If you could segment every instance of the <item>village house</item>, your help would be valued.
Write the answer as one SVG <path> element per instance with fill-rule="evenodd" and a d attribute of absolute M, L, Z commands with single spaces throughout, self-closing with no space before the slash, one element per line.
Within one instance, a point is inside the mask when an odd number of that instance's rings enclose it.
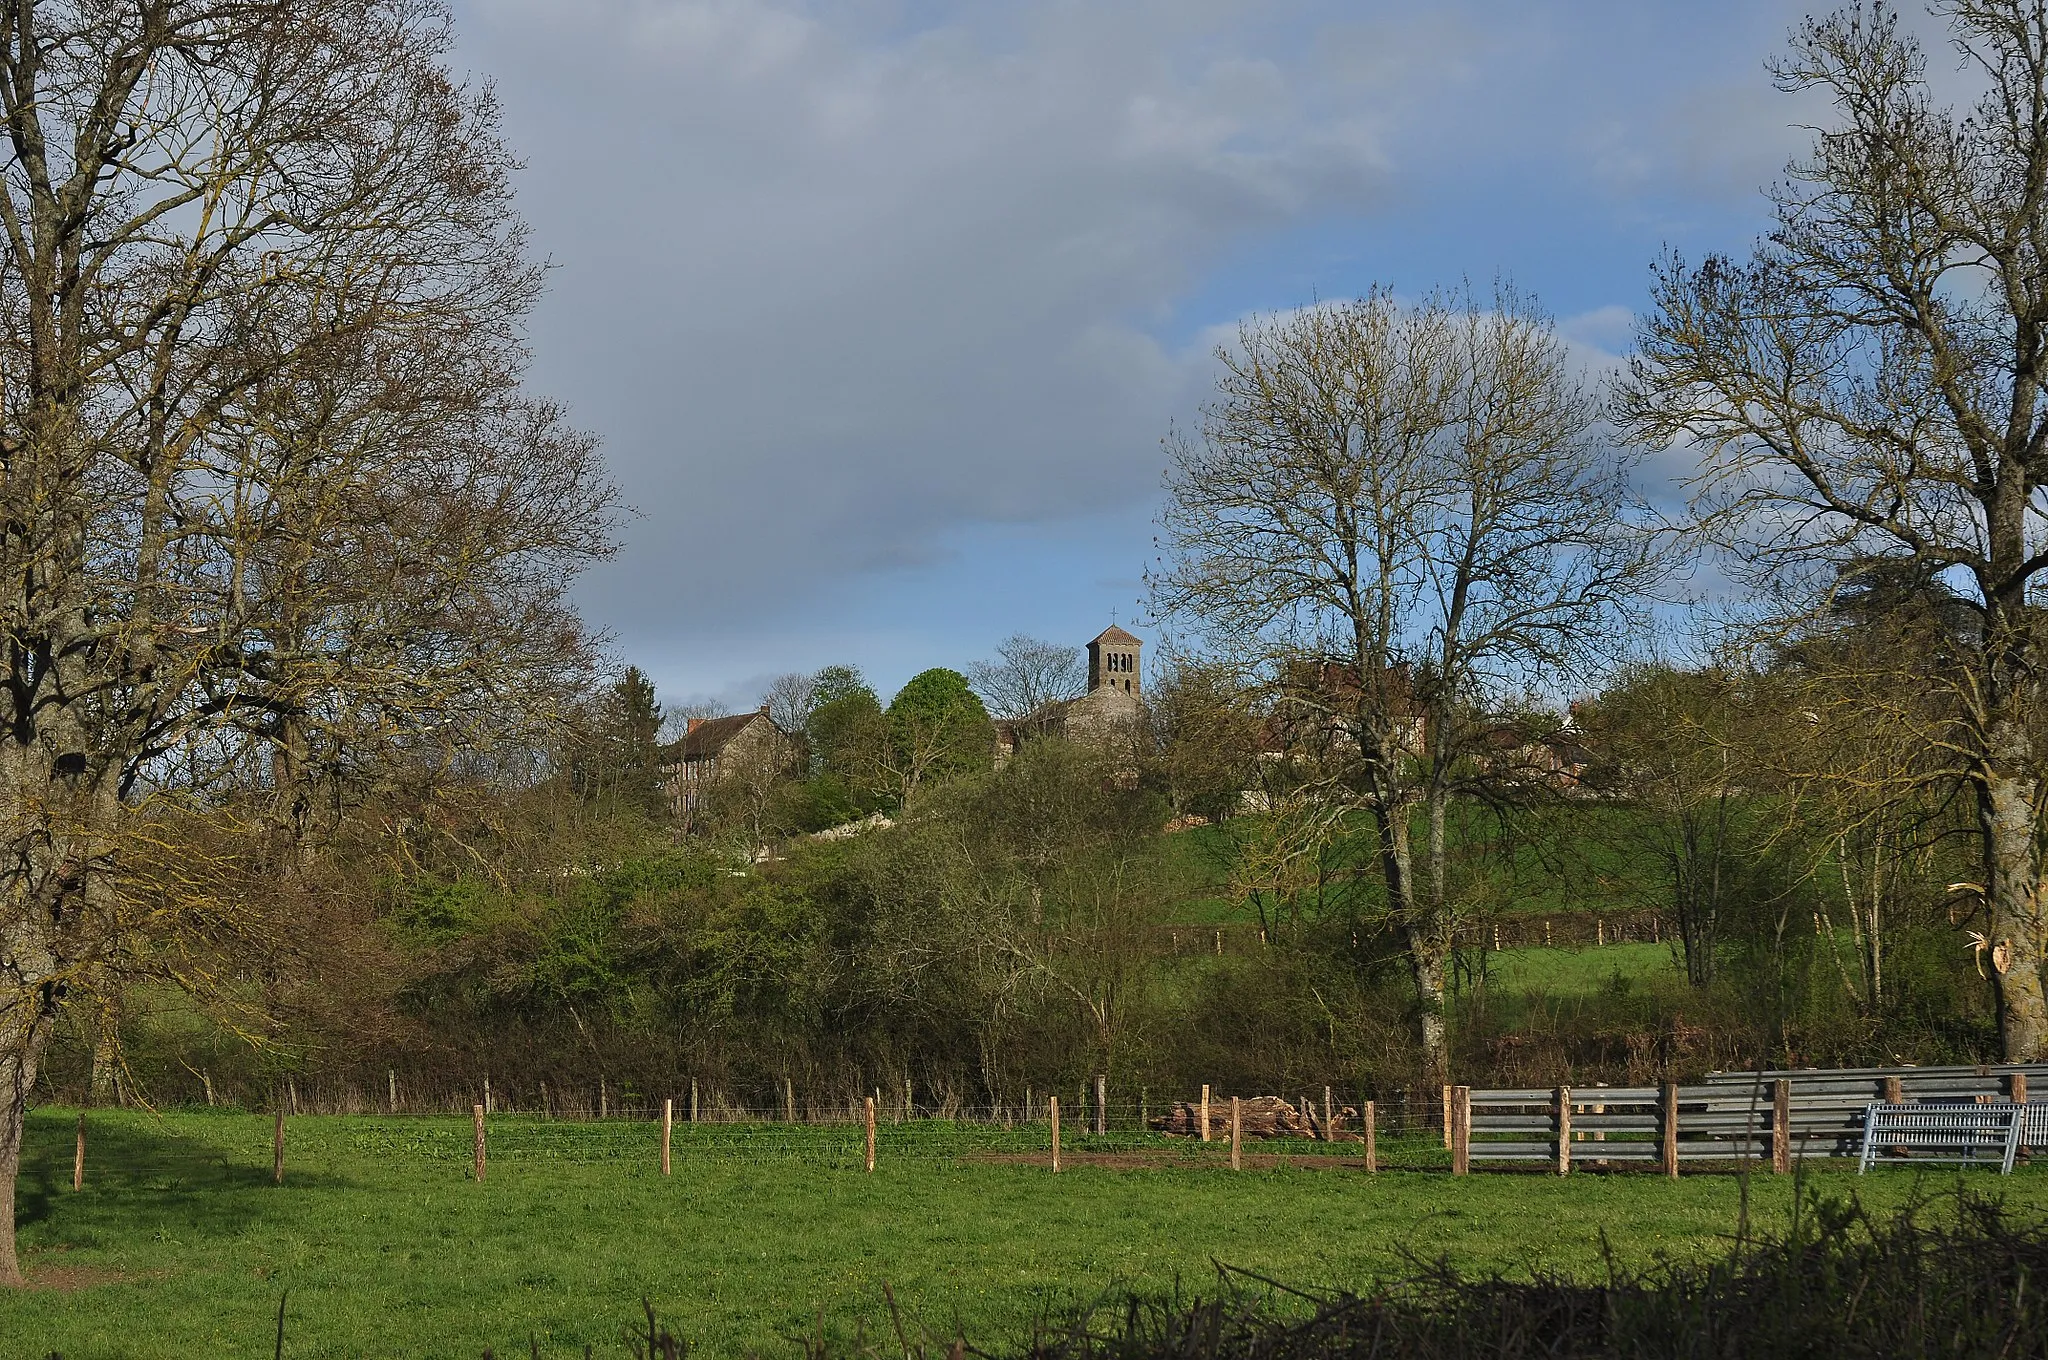
<path fill-rule="evenodd" d="M 691 822 L 716 782 L 743 773 L 779 773 L 793 747 L 790 739 L 769 716 L 766 704 L 756 711 L 725 716 L 688 718 L 684 735 L 662 752 L 661 776 L 670 800 L 672 813 L 684 824 Z"/>
<path fill-rule="evenodd" d="M 1404 661 L 1373 674 L 1371 695 L 1357 666 L 1325 657 L 1290 661 L 1282 677 L 1277 698 L 1265 727 L 1262 757 L 1269 760 L 1342 752 L 1347 758 L 1358 751 L 1352 724 L 1369 697 L 1390 723 L 1396 752 L 1412 756 L 1422 751 L 1426 732 L 1426 718 L 1415 694 L 1412 667 Z"/>

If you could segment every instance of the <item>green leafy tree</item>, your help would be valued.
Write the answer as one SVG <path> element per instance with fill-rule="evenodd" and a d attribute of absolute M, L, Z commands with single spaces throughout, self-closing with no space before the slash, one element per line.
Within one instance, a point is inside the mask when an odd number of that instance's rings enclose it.
<path fill-rule="evenodd" d="M 594 704 L 590 727 L 581 739 L 573 768 L 578 790 L 588 800 L 615 799 L 626 806 L 655 814 L 665 803 L 660 785 L 660 739 L 662 716 L 652 681 L 636 667 L 628 666 L 617 680 L 603 690 Z"/>
<path fill-rule="evenodd" d="M 811 773 L 803 800 L 809 807 L 797 820 L 828 825 L 876 810 L 883 802 L 887 784 L 889 728 L 882 706 L 855 666 L 830 666 L 819 672 L 813 682 L 814 703 L 805 730 Z"/>
<path fill-rule="evenodd" d="M 811 708 L 813 713 L 824 706 L 844 699 L 861 696 L 873 701 L 875 696 L 858 667 L 849 665 L 832 665 L 819 670 L 811 679 Z"/>
<path fill-rule="evenodd" d="M 960 671 L 934 667 L 916 675 L 898 692 L 887 710 L 890 770 L 899 798 L 906 804 L 914 799 L 920 789 L 990 767 L 993 758 L 994 728 L 982 703 Z"/>

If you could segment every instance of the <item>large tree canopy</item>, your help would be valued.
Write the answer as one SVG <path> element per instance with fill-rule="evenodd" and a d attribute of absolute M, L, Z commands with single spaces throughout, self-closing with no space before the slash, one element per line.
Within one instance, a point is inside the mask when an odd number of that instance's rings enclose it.
<path fill-rule="evenodd" d="M 1937 105 L 1926 82 L 1926 54 L 1887 7 L 1858 8 L 1804 23 L 1774 70 L 1783 87 L 1829 95 L 1837 113 L 1775 194 L 1776 226 L 1748 258 L 1666 263 L 1620 401 L 1620 417 L 1641 441 L 1698 448 L 1701 522 L 1735 548 L 1734 558 L 1824 608 L 1843 568 L 1879 559 L 1910 580 L 1944 580 L 1962 593 L 1960 665 L 1900 668 L 1894 693 L 1947 689 L 1949 699 L 1914 714 L 1923 778 L 1958 780 L 1976 795 L 1990 936 L 1999 965 L 2006 1056 L 2017 1062 L 2048 1057 L 2048 878 L 2042 869 L 2044 788 L 2034 722 L 2041 695 L 2037 590 L 2048 565 L 2048 417 L 2041 386 L 2048 359 L 2048 11 L 2036 0 L 1947 0 L 1934 6 L 1982 93 L 1967 113 Z"/>
<path fill-rule="evenodd" d="M 1370 810 L 1388 911 L 1406 938 L 1415 982 L 1418 1036 L 1433 1067 L 1446 1065 L 1445 973 L 1455 921 L 1446 881 L 1447 806 L 1481 728 L 1473 719 L 1521 687 L 1555 685 L 1613 653 L 1659 566 L 1628 487 L 1629 457 L 1597 439 L 1598 410 L 1549 320 L 1529 299 L 1504 286 L 1491 297 L 1434 295 L 1411 309 L 1380 289 L 1361 299 L 1244 323 L 1235 346 L 1218 352 L 1224 374 L 1196 437 L 1170 437 L 1160 564 L 1151 581 L 1158 612 L 1189 619 L 1216 648 L 1271 684 L 1300 725 L 1328 735 L 1310 777 L 1320 825 L 1335 830 L 1346 820 L 1329 814 L 1347 802 Z M 1426 838 L 1418 863 L 1410 842 L 1418 810 Z"/>
<path fill-rule="evenodd" d="M 994 730 L 983 705 L 962 673 L 946 668 L 932 668 L 915 675 L 893 698 L 887 711 L 895 772 L 905 803 L 914 798 L 921 787 L 989 766 L 993 754 Z"/>
<path fill-rule="evenodd" d="M 382 756 L 441 762 L 523 730 L 581 656 L 579 630 L 562 594 L 576 565 L 605 550 L 610 499 L 592 443 L 521 392 L 520 324 L 540 285 L 511 205 L 508 154 L 489 94 L 460 87 L 444 67 L 448 17 L 435 0 L 8 0 L 0 5 L 0 111 L 9 153 L 0 177 L 0 767 L 0 1280 L 15 1280 L 12 1200 L 23 1114 L 52 1021 L 69 994 L 96 986 L 151 916 L 128 909 L 123 855 L 156 805 L 180 789 L 202 807 L 214 770 L 255 768 L 274 792 L 281 867 L 303 846 L 312 788 Z"/>

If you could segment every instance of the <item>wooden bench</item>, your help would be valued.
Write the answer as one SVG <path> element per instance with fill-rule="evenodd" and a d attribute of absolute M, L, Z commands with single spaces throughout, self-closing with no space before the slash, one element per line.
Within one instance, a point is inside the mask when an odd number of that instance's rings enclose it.
<path fill-rule="evenodd" d="M 1895 1104 L 1874 1101 L 1865 1107 L 1859 1175 L 1880 1159 L 1981 1165 L 1997 1163 L 2002 1174 L 2010 1173 L 2033 1109 L 2048 1111 L 2048 1103 L 2031 1107 L 2008 1101 L 1991 1103 Z"/>

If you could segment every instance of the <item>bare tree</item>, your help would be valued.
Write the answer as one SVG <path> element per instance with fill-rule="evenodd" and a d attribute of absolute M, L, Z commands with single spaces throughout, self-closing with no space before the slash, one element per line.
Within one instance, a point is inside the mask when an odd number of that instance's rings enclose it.
<path fill-rule="evenodd" d="M 1782 88 L 1829 94 L 1837 116 L 1774 194 L 1776 226 L 1747 261 L 1666 262 L 1619 405 L 1628 427 L 1646 444 L 1688 444 L 1700 450 L 1699 513 L 1760 574 L 1828 591 L 1842 563 L 1890 555 L 1957 584 L 1977 616 L 1952 688 L 1954 722 L 1936 738 L 1950 775 L 1974 792 L 2007 1059 L 2020 1062 L 2048 1057 L 2048 881 L 2042 868 L 2043 785 L 2033 719 L 2041 700 L 2038 610 L 2030 600 L 2048 566 L 2040 485 L 2048 476 L 2048 419 L 2041 388 L 2048 337 L 2048 15 L 2037 0 L 1943 0 L 1933 6 L 1983 93 L 1967 114 L 1935 105 L 1926 84 L 1926 54 L 1882 4 L 1803 22 L 1773 70 Z"/>
<path fill-rule="evenodd" d="M 818 701 L 816 675 L 801 673 L 785 673 L 775 677 L 762 695 L 761 704 L 771 719 L 783 733 L 799 738 L 805 732 Z"/>
<path fill-rule="evenodd" d="M 966 672 L 971 685 L 987 704 L 991 715 L 999 720 L 1022 721 L 1056 703 L 1071 700 L 1085 692 L 1087 681 L 1086 662 L 1080 649 L 1016 633 L 999 644 L 994 658 L 972 664 Z"/>
<path fill-rule="evenodd" d="M 1243 325 L 1236 348 L 1220 351 L 1221 389 L 1196 438 L 1170 437 L 1162 562 L 1152 581 L 1158 612 L 1192 618 L 1215 649 L 1263 671 L 1298 725 L 1328 737 L 1310 768 L 1318 796 L 1371 809 L 1387 906 L 1408 944 L 1424 1060 L 1440 1070 L 1447 1060 L 1443 1005 L 1455 910 L 1447 890 L 1447 811 L 1486 703 L 1578 675 L 1614 652 L 1659 567 L 1626 485 L 1630 459 L 1596 439 L 1597 410 L 1546 317 L 1511 288 L 1489 299 L 1433 297 L 1408 310 L 1385 293 Z M 1425 841 L 1419 866 L 1411 842 L 1417 814 Z"/>
<path fill-rule="evenodd" d="M 276 794 L 273 822 L 287 859 L 300 853 L 309 787 L 384 755 L 440 765 L 544 712 L 578 661 L 580 635 L 562 592 L 577 564 L 604 550 L 609 502 L 592 447 L 549 407 L 520 397 L 520 322 L 541 280 L 524 258 L 492 99 L 449 78 L 446 14 L 434 0 L 155 0 L 117 6 L 78 0 L 0 0 L 0 111 L 11 153 L 0 176 L 0 621 L 8 643 L 0 689 L 0 842 L 0 1281 L 19 1281 L 12 1232 L 22 1119 L 58 1008 L 166 923 L 161 887 L 122 873 L 173 795 L 199 812 L 254 765 Z"/>

